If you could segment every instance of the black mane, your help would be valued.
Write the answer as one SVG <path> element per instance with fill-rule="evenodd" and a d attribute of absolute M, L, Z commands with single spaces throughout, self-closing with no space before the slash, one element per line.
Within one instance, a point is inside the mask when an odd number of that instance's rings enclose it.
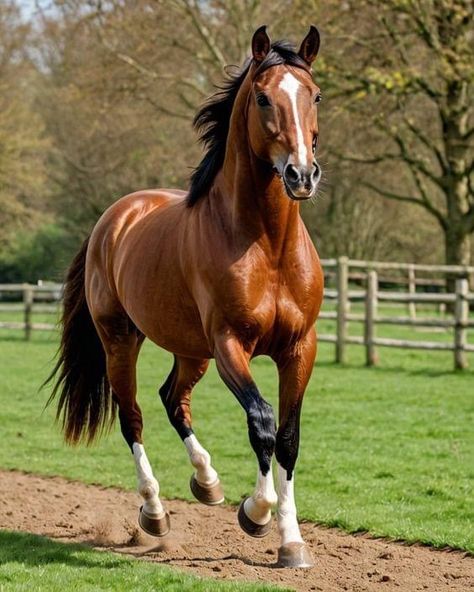
<path fill-rule="evenodd" d="M 252 58 L 248 59 L 240 70 L 233 74 L 228 74 L 222 85 L 218 87 L 218 91 L 201 107 L 194 119 L 193 124 L 199 135 L 199 140 L 207 149 L 200 163 L 193 171 L 187 201 L 187 206 L 192 206 L 209 190 L 214 179 L 223 164 L 231 114 L 236 96 L 253 62 Z M 270 51 L 258 67 L 255 73 L 255 77 L 272 66 L 286 64 L 309 70 L 308 64 L 296 53 L 292 44 L 286 41 L 279 41 L 272 44 Z"/>

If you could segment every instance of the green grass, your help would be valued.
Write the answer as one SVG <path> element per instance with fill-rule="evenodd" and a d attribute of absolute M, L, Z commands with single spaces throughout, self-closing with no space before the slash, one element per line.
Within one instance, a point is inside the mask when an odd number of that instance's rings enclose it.
<path fill-rule="evenodd" d="M 23 533 L 0 531 L 0 592 L 62 592 L 66 590 L 89 592 L 133 590 L 139 592 L 155 592 L 160 589 L 169 592 L 260 592 L 283 589 L 259 584 L 227 583 L 194 577 L 170 568 L 143 561 L 137 561 L 114 554 L 94 551 L 87 547 L 74 544 L 61 544 L 42 537 Z"/>
<path fill-rule="evenodd" d="M 474 373 L 470 370 L 460 373 L 452 372 L 452 353 L 380 349 L 380 368 L 368 369 L 363 366 L 364 349 L 356 346 L 349 348 L 349 364 L 343 368 L 333 364 L 334 346 L 321 344 L 317 364 L 306 396 L 303 410 L 301 451 L 296 473 L 296 491 L 300 517 L 343 528 L 349 531 L 368 531 L 377 536 L 385 536 L 474 551 L 473 510 L 472 504 L 474 475 Z M 50 360 L 56 348 L 56 335 L 35 333 L 30 343 L 23 342 L 19 333 L 2 332 L 0 344 L 2 367 L 0 401 L 2 412 L 1 466 L 135 489 L 135 473 L 130 453 L 117 430 L 94 447 L 73 449 L 63 446 L 59 432 L 52 426 L 53 410 L 41 413 L 48 393 L 37 393 L 37 388 L 51 368 Z M 227 499 L 234 503 L 252 489 L 256 471 L 256 463 L 247 440 L 246 423 L 241 408 L 220 380 L 213 366 L 195 391 L 193 406 L 195 432 L 204 446 L 208 448 L 224 485 Z M 169 423 L 155 392 L 171 369 L 171 356 L 146 342 L 139 361 L 139 399 L 144 413 L 146 449 L 161 484 L 162 496 L 191 499 L 188 482 L 191 471 L 184 448 Z M 253 373 L 264 396 L 276 405 L 276 372 L 269 359 L 259 358 L 253 362 Z"/>

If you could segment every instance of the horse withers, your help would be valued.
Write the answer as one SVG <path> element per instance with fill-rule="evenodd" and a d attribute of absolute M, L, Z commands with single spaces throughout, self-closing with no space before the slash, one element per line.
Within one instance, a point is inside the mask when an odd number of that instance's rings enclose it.
<path fill-rule="evenodd" d="M 311 75 L 311 65 L 317 54 L 320 40 L 318 30 L 312 26 L 297 52 L 286 42 L 271 43 L 264 26 L 252 38 L 252 56 L 199 111 L 194 121 L 207 151 L 192 176 L 189 192 L 163 189 L 136 192 L 117 201 L 103 214 L 70 267 L 65 286 L 61 345 L 52 397 L 59 396 L 58 417 L 62 417 L 65 439 L 70 443 L 92 440 L 111 425 L 118 410 L 122 433 L 134 456 L 143 504 L 139 516 L 140 526 L 151 535 L 164 536 L 170 529 L 170 520 L 159 496 L 159 486 L 146 455 L 142 439 L 142 415 L 136 397 L 136 361 L 145 336 L 174 355 L 174 366 L 159 392 L 170 421 L 185 444 L 194 471 L 190 487 L 197 500 L 210 505 L 224 501 L 222 488 L 208 452 L 201 446 L 192 429 L 191 393 L 214 357 L 219 374 L 246 412 L 250 442 L 259 464 L 255 492 L 243 501 L 237 513 L 240 526 L 251 536 L 262 537 L 269 533 L 275 503 L 281 542 L 278 557 L 281 566 L 306 567 L 313 565 L 312 554 L 300 535 L 294 497 L 294 469 L 298 453 L 300 416 L 303 397 L 312 371 L 316 350 L 315 322 L 322 301 L 323 279 L 318 256 L 301 218 L 298 202 L 315 197 L 321 173 L 315 154 L 318 138 L 317 107 L 321 94 Z M 277 430 L 272 407 L 262 397 L 249 371 L 250 359 L 261 354 L 270 356 L 277 365 L 279 376 L 279 426 Z M 278 471 L 278 495 L 272 477 L 272 459 L 275 454 Z"/>

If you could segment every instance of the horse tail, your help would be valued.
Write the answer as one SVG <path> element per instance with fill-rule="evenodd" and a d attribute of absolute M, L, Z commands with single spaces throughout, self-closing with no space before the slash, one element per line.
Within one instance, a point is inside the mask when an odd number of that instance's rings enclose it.
<path fill-rule="evenodd" d="M 58 396 L 56 419 L 61 421 L 65 439 L 68 444 L 76 444 L 84 440 L 89 445 L 98 435 L 112 427 L 116 414 L 116 404 L 113 399 L 106 371 L 106 356 L 87 304 L 85 293 L 85 265 L 88 243 L 87 239 L 74 259 L 68 271 L 64 290 L 63 311 L 61 322 L 62 331 L 57 363 L 43 386 L 54 380 L 54 386 L 47 406 Z"/>

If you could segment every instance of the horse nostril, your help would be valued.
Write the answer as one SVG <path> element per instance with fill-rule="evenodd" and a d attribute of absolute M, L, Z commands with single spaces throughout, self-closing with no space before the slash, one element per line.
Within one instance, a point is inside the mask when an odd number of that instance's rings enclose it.
<path fill-rule="evenodd" d="M 288 164 L 285 169 L 285 178 L 286 178 L 288 182 L 295 183 L 299 181 L 300 179 L 300 174 L 298 170 L 294 165 L 290 164 Z"/>

